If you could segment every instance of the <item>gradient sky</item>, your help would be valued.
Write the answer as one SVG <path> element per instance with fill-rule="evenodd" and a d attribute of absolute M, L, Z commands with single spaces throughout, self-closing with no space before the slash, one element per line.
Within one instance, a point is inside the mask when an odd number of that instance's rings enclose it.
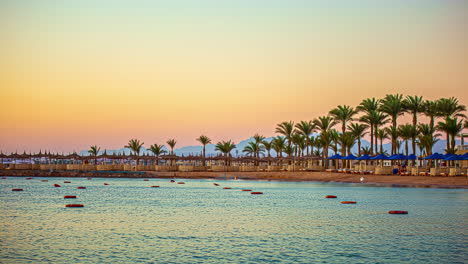
<path fill-rule="evenodd" d="M 275 124 L 288 120 L 309 120 L 325 114 L 338 104 L 356 105 L 366 97 L 382 97 L 388 93 L 402 93 L 406 95 L 422 95 L 427 99 L 454 96 L 463 104 L 468 104 L 468 6 L 465 1 L 449 0 L 370 0 L 366 1 L 248 0 L 223 1 L 219 0 L 170 1 L 110 0 L 50 1 L 0 0 L 0 151 L 37 151 L 41 149 L 64 152 L 83 150 L 95 144 L 107 149 L 122 148 L 130 138 L 139 138 L 146 144 L 163 143 L 169 138 L 175 138 L 180 146 L 197 144 L 195 138 L 204 133 L 215 141 L 231 139 L 237 142 L 258 133 L 268 136 L 274 136 Z"/>

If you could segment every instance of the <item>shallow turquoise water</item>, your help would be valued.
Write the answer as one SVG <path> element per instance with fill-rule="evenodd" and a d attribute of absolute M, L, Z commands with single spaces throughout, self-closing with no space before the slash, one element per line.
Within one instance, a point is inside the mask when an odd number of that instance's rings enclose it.
<path fill-rule="evenodd" d="M 245 181 L 184 180 L 184 185 L 175 184 L 166 179 L 132 179 L 36 178 L 30 179 L 9 177 L 0 181 L 0 263 L 167 263 L 388 263 L 466 263 L 468 259 L 467 241 L 468 195 L 467 190 L 364 187 L 358 185 L 340 184 Z M 388 210 L 408 210 L 409 215 L 388 215 Z M 67 203 L 83 203 L 85 208 L 64 208 Z M 239 190 L 245 188 L 263 192 L 263 195 L 253 195 Z M 344 200 L 358 201 L 355 205 L 339 204 Z M 77 195 L 78 199 L 63 199 L 63 195 Z M 337 195 L 339 199 L 323 199 L 328 194 Z M 24 192 L 12 192 L 11 188 L 23 188 Z M 54 183 L 61 184 L 62 188 L 53 188 Z M 77 186 L 86 186 L 85 190 L 76 189 Z M 213 182 L 220 183 L 220 187 L 213 186 Z M 159 184 L 161 188 L 149 188 Z M 224 191 L 222 187 L 233 187 Z"/>

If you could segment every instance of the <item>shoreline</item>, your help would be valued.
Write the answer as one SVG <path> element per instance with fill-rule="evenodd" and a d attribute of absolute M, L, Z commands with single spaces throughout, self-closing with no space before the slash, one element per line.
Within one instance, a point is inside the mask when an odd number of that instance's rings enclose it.
<path fill-rule="evenodd" d="M 424 188 L 468 189 L 468 177 L 462 176 L 451 177 L 431 176 L 410 176 L 388 175 L 363 175 L 323 172 L 156 172 L 152 171 L 138 172 L 92 172 L 60 171 L 48 172 L 50 171 L 14 170 L 0 170 L 0 177 L 73 177 L 96 178 L 159 178 L 204 179 L 211 179 L 226 180 L 236 178 L 242 180 L 273 181 L 300 182 L 317 182 L 340 183 L 361 184 L 360 178 L 364 176 L 365 180 L 361 186 L 393 187 Z"/>

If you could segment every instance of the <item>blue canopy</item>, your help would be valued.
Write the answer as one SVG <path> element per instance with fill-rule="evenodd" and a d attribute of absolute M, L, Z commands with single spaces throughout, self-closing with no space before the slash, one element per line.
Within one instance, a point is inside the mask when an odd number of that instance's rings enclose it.
<path fill-rule="evenodd" d="M 342 159 L 347 160 L 354 160 L 357 158 L 352 154 L 351 154 L 347 156 L 342 158 Z"/>
<path fill-rule="evenodd" d="M 369 155 L 365 154 L 360 157 L 356 158 L 356 160 L 370 160 L 371 158 Z"/>
<path fill-rule="evenodd" d="M 418 157 L 414 154 L 410 154 L 412 155 L 409 155 L 405 158 L 408 160 L 416 160 L 417 158 Z"/>
<path fill-rule="evenodd" d="M 455 154 L 451 155 L 451 156 L 444 159 L 446 161 L 462 160 L 464 160 L 464 156 L 463 158 L 462 155 L 458 155 Z"/>
<path fill-rule="evenodd" d="M 333 159 L 331 160 L 336 159 L 342 159 L 342 156 L 338 154 L 336 154 L 330 157 L 327 158 L 329 159 Z"/>
<path fill-rule="evenodd" d="M 387 156 L 383 154 L 379 154 L 379 155 L 372 157 L 371 160 L 388 160 L 388 157 Z"/>
<path fill-rule="evenodd" d="M 434 160 L 443 159 L 445 158 L 445 156 L 436 152 L 436 153 L 433 154 L 426 157 L 425 159 L 427 160 L 434 159 Z"/>
<path fill-rule="evenodd" d="M 387 158 L 390 160 L 405 160 L 408 158 L 405 155 L 401 154 L 397 154 L 393 155 Z"/>

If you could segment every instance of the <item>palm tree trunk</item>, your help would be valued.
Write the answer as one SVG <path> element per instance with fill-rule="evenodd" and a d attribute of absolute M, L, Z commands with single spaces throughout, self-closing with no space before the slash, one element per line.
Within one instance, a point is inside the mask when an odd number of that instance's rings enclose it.
<path fill-rule="evenodd" d="M 206 161 L 205 160 L 206 156 L 204 155 L 206 155 L 205 150 L 205 145 L 203 145 L 203 163 L 202 161 L 203 166 L 206 166 Z"/>
<path fill-rule="evenodd" d="M 416 141 L 415 143 L 416 139 L 414 138 L 412 138 L 412 152 L 415 156 L 416 154 Z"/>
<path fill-rule="evenodd" d="M 405 149 L 406 155 L 407 157 L 409 153 L 408 146 L 409 148 L 408 144 L 408 140 L 405 140 Z"/>
<path fill-rule="evenodd" d="M 446 132 L 446 149 L 447 147 L 446 151 L 448 152 L 450 148 L 450 144 L 449 139 L 450 141 L 449 132 Z"/>
<path fill-rule="evenodd" d="M 371 132 L 370 130 L 371 138 L 370 142 L 371 141 L 370 143 L 372 144 L 370 144 L 371 148 L 371 154 L 372 156 L 374 152 L 373 139 L 374 134 L 373 132 L 374 128 L 373 130 L 374 126 L 372 125 L 370 126 Z"/>
<path fill-rule="evenodd" d="M 359 136 L 358 141 L 358 155 L 361 156 L 361 139 Z"/>

